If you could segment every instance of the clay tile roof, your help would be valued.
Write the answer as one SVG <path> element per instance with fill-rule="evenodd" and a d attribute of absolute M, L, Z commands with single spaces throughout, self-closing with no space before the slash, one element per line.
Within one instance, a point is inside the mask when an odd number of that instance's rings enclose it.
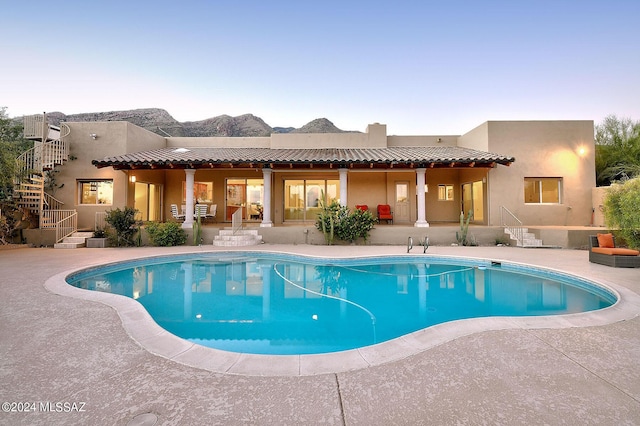
<path fill-rule="evenodd" d="M 189 168 L 212 167 L 219 165 L 269 164 L 274 165 L 352 165 L 389 165 L 435 167 L 470 164 L 487 167 L 497 164 L 509 165 L 515 158 L 467 148 L 446 146 L 428 146 L 424 147 L 351 148 L 293 149 L 248 148 L 166 148 L 103 158 L 92 162 L 97 167 L 112 167 L 120 169 L 145 168 Z"/>

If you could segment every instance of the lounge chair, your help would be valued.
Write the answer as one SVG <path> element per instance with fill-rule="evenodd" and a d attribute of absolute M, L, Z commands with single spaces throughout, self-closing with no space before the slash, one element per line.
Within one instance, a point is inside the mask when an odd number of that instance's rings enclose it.
<path fill-rule="evenodd" d="M 183 220 L 185 219 L 185 215 L 178 212 L 178 208 L 177 204 L 171 204 L 171 213 L 173 218 L 177 220 Z"/>
<path fill-rule="evenodd" d="M 613 267 L 620 267 L 635 268 L 640 267 L 640 252 L 636 250 L 616 247 L 615 243 L 615 239 L 612 234 L 598 234 L 589 236 L 590 247 L 589 256 L 589 261 L 591 262 Z"/>
<path fill-rule="evenodd" d="M 393 213 L 391 209 L 390 205 L 378 205 L 377 208 L 378 217 L 378 221 L 385 220 L 389 223 L 393 224 Z"/>

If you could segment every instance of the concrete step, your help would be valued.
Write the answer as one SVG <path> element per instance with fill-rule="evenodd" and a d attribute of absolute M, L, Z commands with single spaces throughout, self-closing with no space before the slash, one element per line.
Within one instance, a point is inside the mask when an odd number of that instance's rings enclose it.
<path fill-rule="evenodd" d="M 233 230 L 229 229 L 222 229 L 218 232 L 220 236 L 226 235 L 253 235 L 257 236 L 258 235 L 258 231 L 254 229 L 244 229 L 236 231 L 235 234 L 234 234 Z"/>
<path fill-rule="evenodd" d="M 57 249 L 74 249 L 83 247 L 87 246 L 85 241 L 81 242 L 65 242 L 63 239 L 63 242 L 57 243 L 54 244 L 54 248 Z"/>

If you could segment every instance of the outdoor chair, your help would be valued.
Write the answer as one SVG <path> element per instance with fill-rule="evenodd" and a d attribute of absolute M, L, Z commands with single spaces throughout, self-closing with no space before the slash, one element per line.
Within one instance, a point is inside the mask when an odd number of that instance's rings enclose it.
<path fill-rule="evenodd" d="M 363 211 L 368 211 L 368 205 L 355 205 L 356 209 Z"/>
<path fill-rule="evenodd" d="M 178 212 L 178 208 L 177 204 L 171 204 L 171 213 L 174 219 L 179 220 L 183 220 L 185 219 L 185 215 Z"/>
<path fill-rule="evenodd" d="M 589 256 L 589 261 L 595 263 L 613 267 L 619 267 L 636 268 L 640 267 L 640 252 L 636 250 L 616 247 L 615 243 L 615 239 L 612 234 L 598 234 L 589 236 L 590 247 Z"/>
<path fill-rule="evenodd" d="M 195 205 L 194 216 L 195 220 L 199 217 L 201 221 L 206 220 L 208 207 L 206 204 L 197 204 Z"/>
<path fill-rule="evenodd" d="M 393 213 L 390 206 L 391 205 L 377 205 L 378 221 L 386 220 L 388 224 L 389 223 L 393 224 Z"/>
<path fill-rule="evenodd" d="M 210 211 L 206 216 L 207 219 L 212 219 L 217 222 L 216 218 L 217 210 L 217 204 L 211 204 L 210 207 Z"/>

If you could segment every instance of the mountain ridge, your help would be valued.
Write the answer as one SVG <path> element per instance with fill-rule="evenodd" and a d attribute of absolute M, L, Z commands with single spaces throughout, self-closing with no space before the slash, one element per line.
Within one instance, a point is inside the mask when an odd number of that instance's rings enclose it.
<path fill-rule="evenodd" d="M 225 114 L 197 121 L 191 121 L 179 122 L 169 114 L 166 110 L 158 108 L 144 108 L 131 110 L 68 114 L 57 112 L 46 113 L 50 123 L 57 126 L 62 122 L 117 121 L 126 121 L 162 136 L 181 137 L 208 137 L 213 136 L 246 137 L 269 136 L 273 133 L 339 133 L 352 132 L 339 129 L 329 120 L 325 118 L 314 119 L 300 128 L 288 127 L 272 127 L 259 117 L 252 114 L 245 114 L 234 117 Z"/>

